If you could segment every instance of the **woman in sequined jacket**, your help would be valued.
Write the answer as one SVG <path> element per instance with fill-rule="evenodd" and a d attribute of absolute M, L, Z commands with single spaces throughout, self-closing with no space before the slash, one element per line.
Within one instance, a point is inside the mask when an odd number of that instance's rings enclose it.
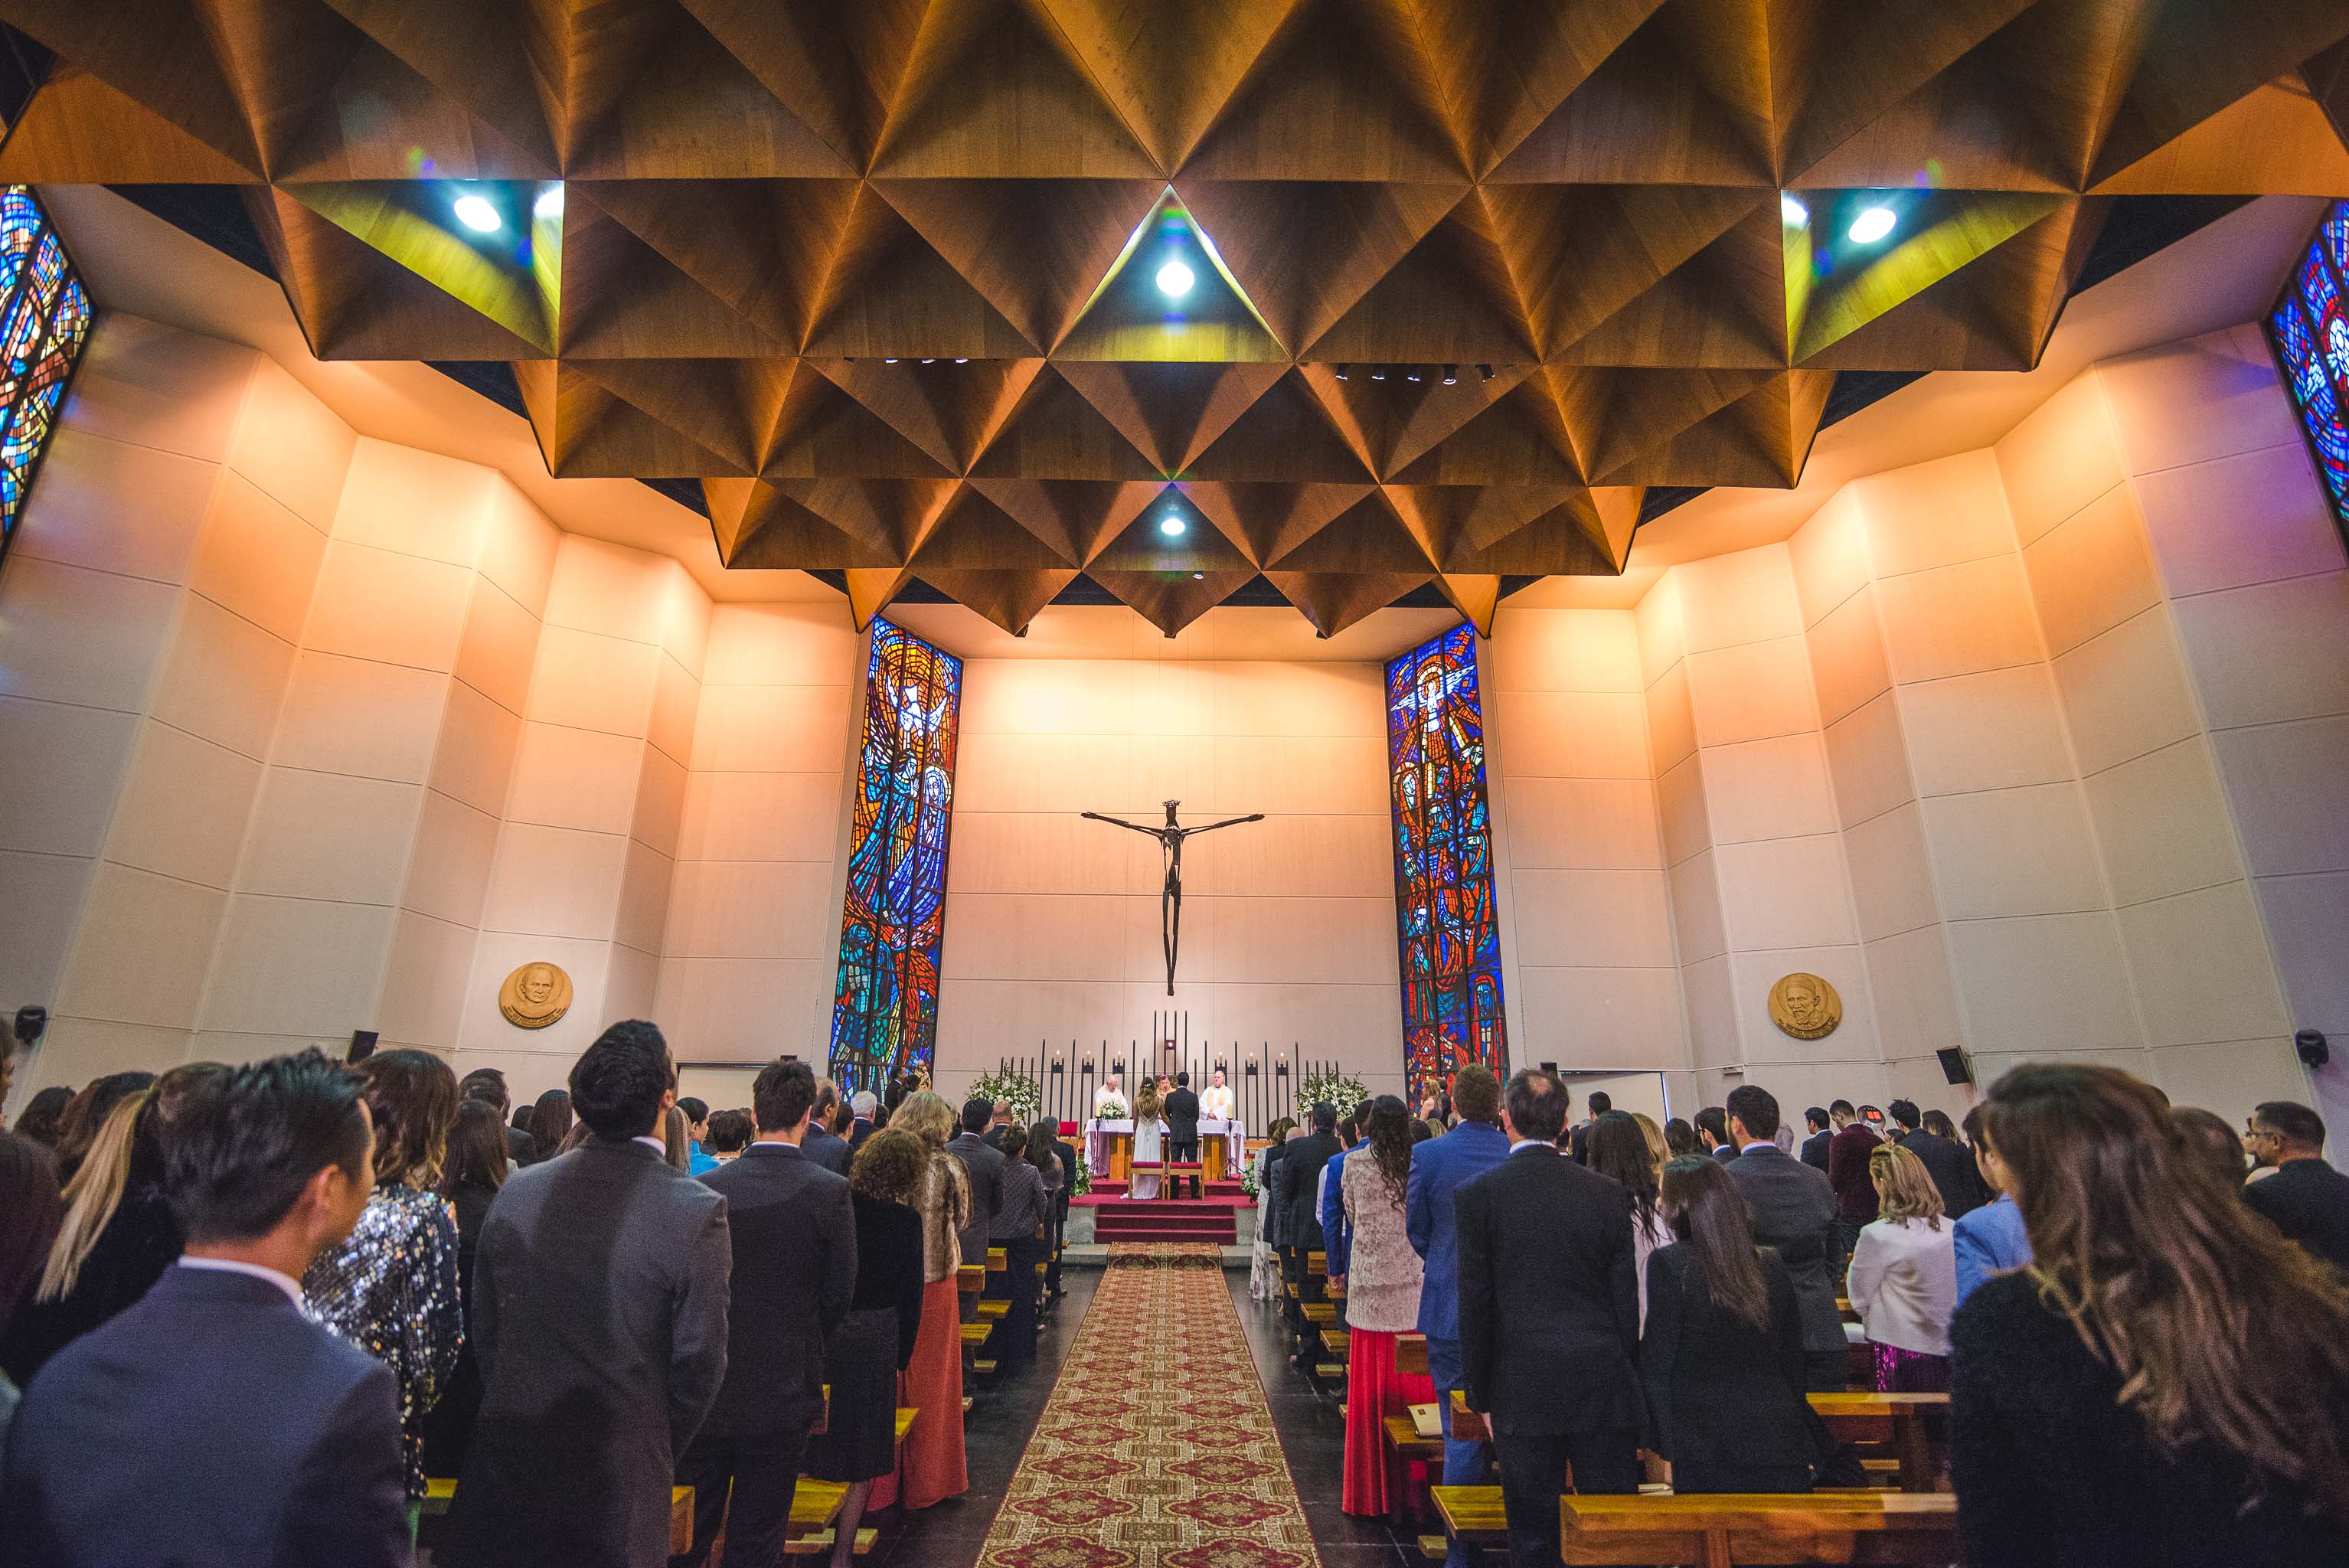
<path fill-rule="evenodd" d="M 432 1190 L 439 1183 L 458 1103 L 455 1076 L 440 1057 L 405 1048 L 371 1056 L 357 1068 L 368 1080 L 366 1098 L 375 1129 L 375 1186 L 357 1226 L 344 1244 L 313 1262 L 303 1281 L 312 1317 L 388 1365 L 398 1377 L 407 1484 L 412 1523 L 426 1491 L 422 1457 L 425 1419 L 455 1370 L 464 1336 L 458 1269 L 459 1238 L 449 1203 Z"/>

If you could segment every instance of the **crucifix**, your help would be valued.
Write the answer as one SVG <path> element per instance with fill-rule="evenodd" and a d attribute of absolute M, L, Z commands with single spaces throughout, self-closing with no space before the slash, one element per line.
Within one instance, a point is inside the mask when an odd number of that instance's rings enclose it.
<path fill-rule="evenodd" d="M 1193 827 L 1177 825 L 1178 800 L 1164 800 L 1166 818 L 1164 827 L 1149 827 L 1097 813 L 1081 812 L 1081 818 L 1106 822 L 1153 837 L 1161 843 L 1164 868 L 1164 879 L 1162 894 L 1162 938 L 1167 970 L 1167 995 L 1173 995 L 1178 946 L 1182 897 L 1181 865 L 1183 844 L 1188 837 L 1222 828 L 1263 820 L 1265 814 L 1257 813 Z"/>

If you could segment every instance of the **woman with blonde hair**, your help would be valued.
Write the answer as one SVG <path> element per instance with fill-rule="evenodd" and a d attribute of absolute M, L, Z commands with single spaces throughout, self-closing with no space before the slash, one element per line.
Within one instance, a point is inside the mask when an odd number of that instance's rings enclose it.
<path fill-rule="evenodd" d="M 2114 1563 L 2146 1568 L 2193 1563 L 2338 1563 L 2349 1519 L 2349 1286 L 2309 1253 L 2245 1214 L 2239 1191 L 2186 1147 L 2153 1088 L 2115 1068 L 2056 1063 L 2016 1068 L 1997 1080 L 1984 1104 L 1986 1131 L 2028 1230 L 2033 1260 L 1981 1284 L 1958 1315 L 1954 1330 L 1951 1454 L 1966 1563 L 2038 1565 Z"/>
<path fill-rule="evenodd" d="M 369 1056 L 357 1069 L 367 1081 L 364 1093 L 374 1129 L 374 1186 L 356 1229 L 339 1247 L 315 1259 L 303 1278 L 309 1314 L 316 1321 L 389 1366 L 398 1381 L 407 1489 L 412 1530 L 426 1491 L 423 1460 L 426 1418 L 455 1373 L 465 1326 L 460 1291 L 460 1239 L 450 1204 L 438 1194 L 458 1107 L 456 1078 L 445 1060 L 425 1050 L 398 1049 Z"/>
<path fill-rule="evenodd" d="M 926 1161 L 915 1205 L 921 1218 L 924 1284 L 919 1330 L 904 1377 L 904 1404 L 943 1417 L 917 1421 L 906 1445 L 902 1470 L 902 1500 L 906 1509 L 924 1509 L 968 1490 L 962 1409 L 958 1233 L 970 1223 L 971 1196 L 963 1161 L 945 1150 L 959 1125 L 956 1111 L 936 1094 L 921 1089 L 906 1097 L 889 1125 L 920 1139 Z M 876 1495 L 872 1506 L 886 1506 L 887 1498 Z"/>
<path fill-rule="evenodd" d="M 62 1192 L 66 1211 L 44 1267 L 28 1281 L 0 1342 L 0 1367 L 21 1389 L 56 1351 L 137 1303 L 181 1253 L 184 1237 L 167 1200 L 161 1137 L 171 1114 L 183 1105 L 190 1091 L 223 1069 L 214 1063 L 186 1064 L 115 1098 L 97 1097 L 109 1106 Z"/>
<path fill-rule="evenodd" d="M 1644 1112 L 1628 1112 L 1639 1127 L 1648 1148 L 1651 1175 L 1661 1186 L 1661 1169 L 1671 1157 L 1664 1131 L 1655 1120 Z"/>
<path fill-rule="evenodd" d="M 1875 1386 L 1878 1392 L 1941 1392 L 1949 1388 L 1950 1323 L 1958 1305 L 1953 1224 L 1944 1222 L 1943 1200 L 1922 1161 L 1909 1150 L 1886 1140 L 1870 1150 L 1868 1170 L 1878 1198 L 1878 1218 L 1863 1227 L 1852 1250 L 1846 1291 L 1875 1350 Z"/>

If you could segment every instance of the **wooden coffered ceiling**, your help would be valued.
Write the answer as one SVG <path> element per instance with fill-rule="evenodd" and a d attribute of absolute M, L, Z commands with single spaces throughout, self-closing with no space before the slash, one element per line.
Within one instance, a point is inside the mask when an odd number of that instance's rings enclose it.
<path fill-rule="evenodd" d="M 1621 571 L 1646 486 L 1794 484 L 1838 370 L 2028 369 L 2117 194 L 2349 193 L 2349 157 L 2329 116 L 2349 111 L 2349 8 L 2337 0 L 0 0 L 0 15 L 58 57 L 0 149 L 7 181 L 239 185 L 312 348 L 324 358 L 509 361 L 554 474 L 699 480 L 728 564 L 838 572 L 862 620 L 918 579 L 1016 632 L 1081 573 L 1170 634 L 1262 576 L 1327 634 L 1430 585 L 1485 625 L 1506 577 Z M 1853 215 L 1882 204 L 1899 222 L 1873 246 L 1847 238 Z M 1154 280 L 1169 257 L 1193 268 L 1194 289 L 1171 307 Z M 488 203 L 500 227 L 477 234 L 453 215 L 460 196 Z"/>

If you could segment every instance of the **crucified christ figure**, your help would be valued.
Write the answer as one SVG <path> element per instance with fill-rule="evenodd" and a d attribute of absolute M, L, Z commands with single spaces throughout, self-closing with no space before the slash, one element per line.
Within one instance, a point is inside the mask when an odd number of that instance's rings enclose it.
<path fill-rule="evenodd" d="M 1184 841 L 1191 836 L 1226 827 L 1264 820 L 1264 814 L 1257 813 L 1193 827 L 1179 826 L 1176 818 L 1179 800 L 1165 800 L 1166 820 L 1163 827 L 1153 828 L 1093 812 L 1080 813 L 1082 818 L 1109 823 L 1155 838 L 1161 843 L 1164 867 L 1164 880 L 1162 895 L 1162 937 L 1167 969 L 1167 995 L 1173 995 L 1179 937 L 1182 894 L 1181 862 Z"/>

